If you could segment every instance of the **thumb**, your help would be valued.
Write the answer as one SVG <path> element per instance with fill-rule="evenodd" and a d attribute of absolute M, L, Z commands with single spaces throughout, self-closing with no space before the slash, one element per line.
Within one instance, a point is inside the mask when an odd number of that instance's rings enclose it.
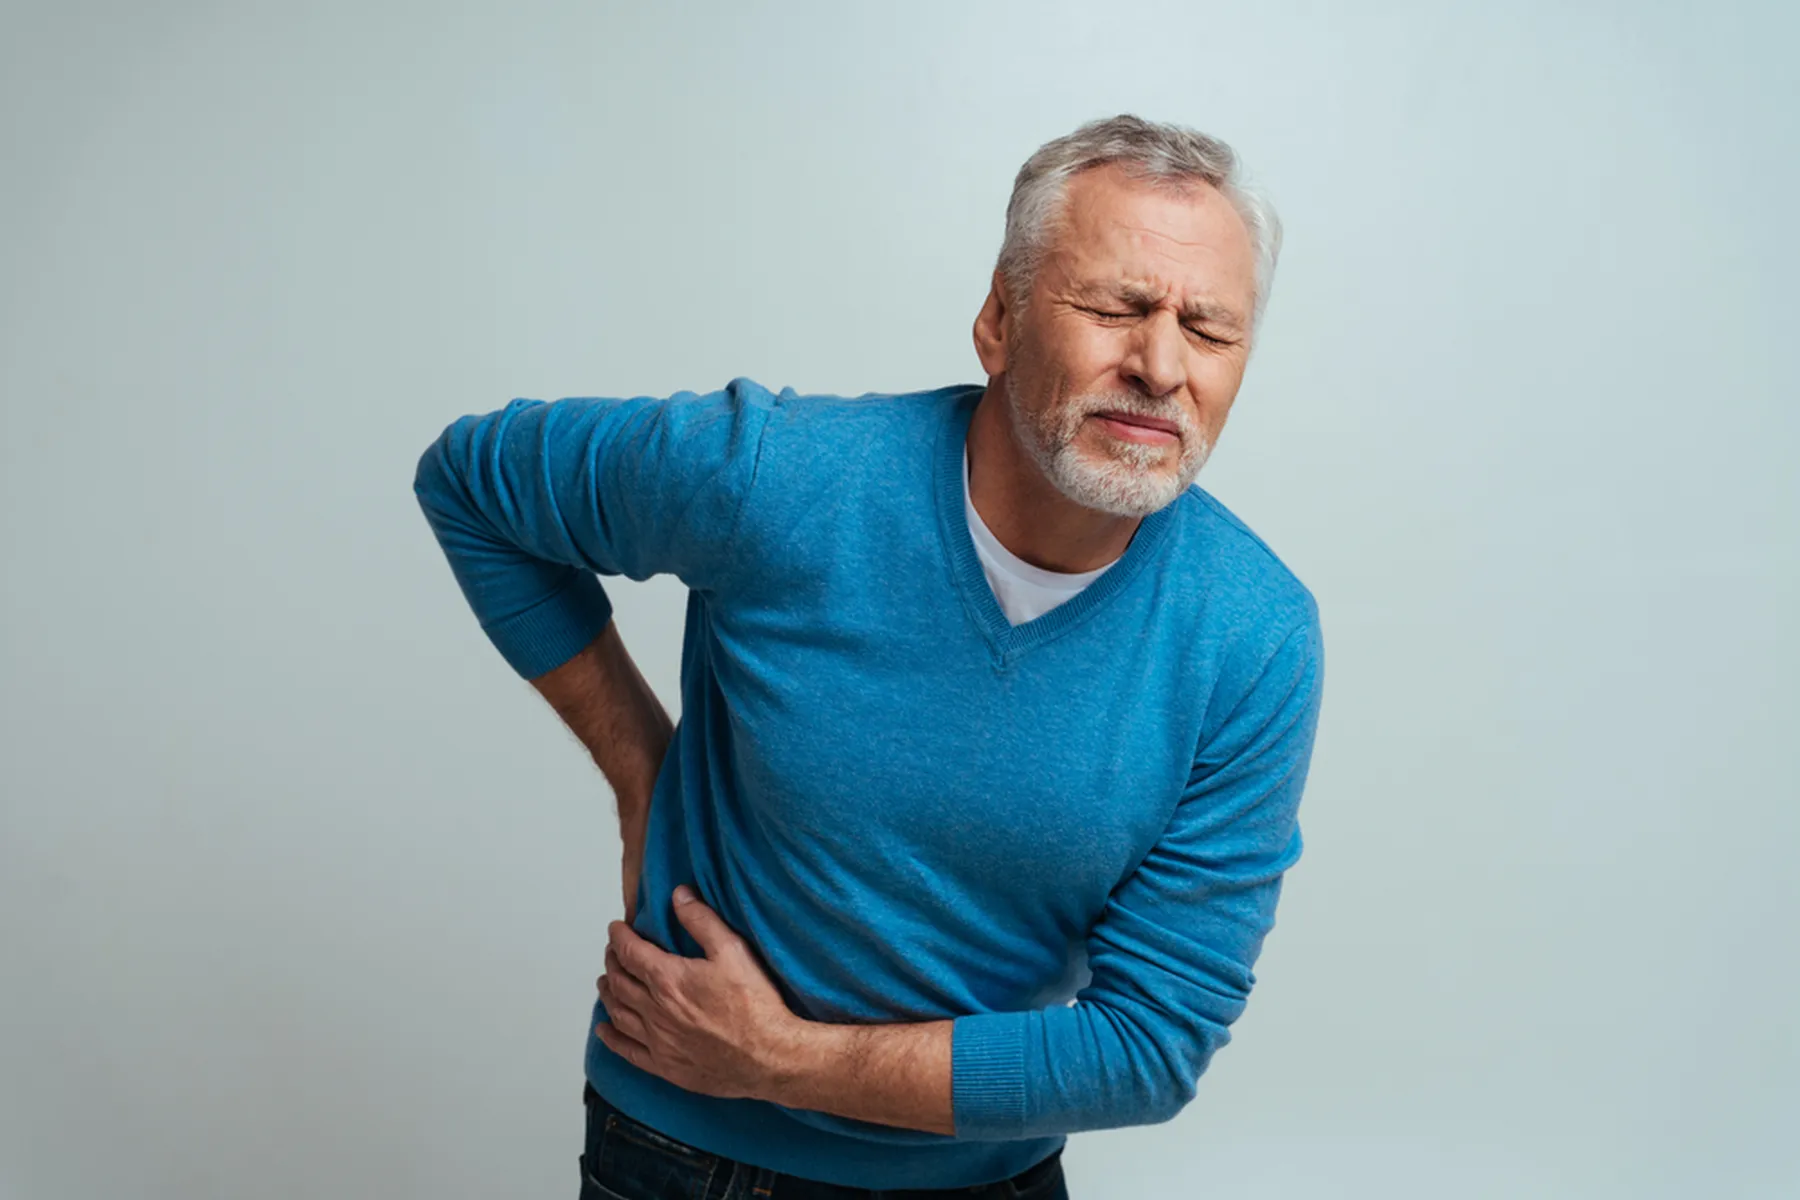
<path fill-rule="evenodd" d="M 736 946 L 740 941 L 736 933 L 686 885 L 680 885 L 673 894 L 673 907 L 678 921 L 698 942 L 708 958 L 717 957 L 718 953 Z"/>

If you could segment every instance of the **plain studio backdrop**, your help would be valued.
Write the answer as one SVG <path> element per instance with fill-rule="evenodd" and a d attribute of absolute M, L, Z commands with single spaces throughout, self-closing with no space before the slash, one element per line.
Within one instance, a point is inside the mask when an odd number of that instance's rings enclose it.
<path fill-rule="evenodd" d="M 8 5 L 0 38 L 0 381 L 4 395 L 3 696 L 0 759 L 0 1198 L 575 1196 L 583 1048 L 609 921 L 622 916 L 614 799 L 579 745 L 482 636 L 410 492 L 416 458 L 449 421 L 514 399 L 710 391 L 743 374 L 772 387 L 860 395 L 980 381 L 969 329 L 986 289 L 1014 171 L 1040 142 L 1120 110 L 1189 124 L 1232 141 L 1279 206 L 1288 234 L 1261 341 L 1203 484 L 1266 538 L 1320 599 L 1329 668 L 1297 866 L 1246 1012 L 1185 1110 L 1168 1124 L 1075 1134 L 1065 1157 L 1075 1198 L 1793 1197 L 1800 1194 L 1800 790 L 1795 781 L 1800 594 L 1795 9 L 1779 4 L 908 4 Z M 684 591 L 670 578 L 608 581 L 627 644 L 674 716 Z"/>

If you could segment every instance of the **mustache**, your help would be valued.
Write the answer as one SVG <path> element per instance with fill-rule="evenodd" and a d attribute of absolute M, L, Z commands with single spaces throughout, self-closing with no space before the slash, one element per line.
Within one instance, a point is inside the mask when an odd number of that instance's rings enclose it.
<path fill-rule="evenodd" d="M 1187 415 L 1177 406 L 1160 406 L 1148 403 L 1139 394 L 1128 392 L 1089 393 L 1076 397 L 1070 402 L 1069 409 L 1072 422 L 1100 412 L 1116 412 L 1170 421 L 1185 435 L 1193 434 Z"/>

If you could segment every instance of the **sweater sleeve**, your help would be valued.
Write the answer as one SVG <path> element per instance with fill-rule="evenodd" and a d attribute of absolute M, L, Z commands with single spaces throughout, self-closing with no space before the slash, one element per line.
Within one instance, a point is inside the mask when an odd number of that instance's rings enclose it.
<path fill-rule="evenodd" d="M 728 582 L 745 558 L 734 532 L 757 474 L 762 438 L 774 411 L 769 394 L 744 378 L 715 393 L 630 398 L 514 399 L 497 412 L 459 417 L 427 447 L 418 461 L 413 491 L 481 628 L 511 667 L 523 678 L 534 679 L 569 660 L 605 628 L 613 608 L 595 573 L 642 580 L 659 573 L 675 574 L 694 590 L 714 590 Z"/>
<path fill-rule="evenodd" d="M 1071 1004 L 1028 1011 L 980 1013 L 955 1018 L 952 1045 L 952 1103 L 957 1138 L 1012 1139 L 1161 1122 L 1173 1117 L 1195 1096 L 1197 1080 L 1243 1010 L 1255 979 L 1251 969 L 1274 918 L 1283 873 L 1301 857 L 1302 841 L 1297 816 L 1320 710 L 1323 670 L 1322 644 L 1315 608 L 1308 623 L 1289 633 L 1252 688 L 1201 750 L 1166 830 L 1134 871 L 1115 887 L 1087 938 L 1090 980 Z"/>

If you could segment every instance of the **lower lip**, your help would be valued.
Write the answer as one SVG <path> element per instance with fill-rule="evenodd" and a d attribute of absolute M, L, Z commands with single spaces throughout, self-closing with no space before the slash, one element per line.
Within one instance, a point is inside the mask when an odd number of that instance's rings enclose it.
<path fill-rule="evenodd" d="M 1118 420 L 1102 415 L 1096 414 L 1098 420 L 1102 422 L 1108 430 L 1121 439 L 1142 443 L 1163 444 L 1178 442 L 1177 435 L 1168 431 Z"/>

